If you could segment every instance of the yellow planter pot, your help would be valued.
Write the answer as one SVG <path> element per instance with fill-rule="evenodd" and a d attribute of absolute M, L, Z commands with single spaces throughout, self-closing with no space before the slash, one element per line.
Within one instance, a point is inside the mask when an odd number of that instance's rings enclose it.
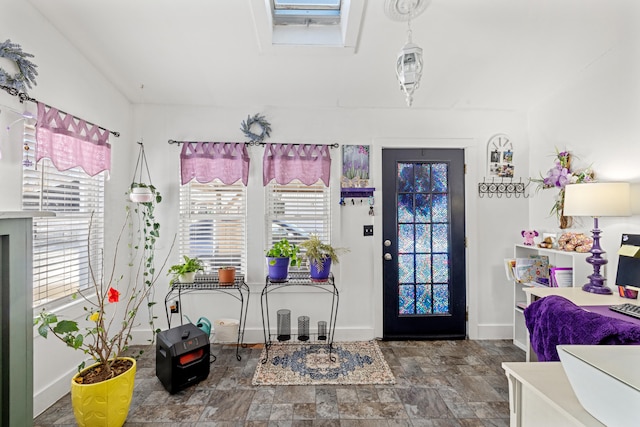
<path fill-rule="evenodd" d="M 126 420 L 132 398 L 136 368 L 136 359 L 126 357 L 122 359 L 133 361 L 133 366 L 124 374 L 103 382 L 94 384 L 77 384 L 74 379 L 81 374 L 76 374 L 71 381 L 71 394 L 73 411 L 77 422 L 80 427 L 121 427 Z"/>

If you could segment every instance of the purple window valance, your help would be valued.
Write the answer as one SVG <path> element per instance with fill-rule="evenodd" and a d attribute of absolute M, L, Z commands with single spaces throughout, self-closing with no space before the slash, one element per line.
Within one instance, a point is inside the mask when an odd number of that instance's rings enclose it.
<path fill-rule="evenodd" d="M 263 185 L 267 185 L 270 181 L 274 180 L 281 185 L 288 184 L 296 178 L 306 185 L 311 185 L 316 183 L 320 178 L 328 188 L 330 179 L 331 160 L 329 152 L 329 146 L 325 145 L 299 144 L 275 144 L 267 143 L 265 149 L 263 160 Z"/>
<path fill-rule="evenodd" d="M 249 160 L 246 144 L 242 143 L 193 142 L 184 142 L 181 153 L 181 179 L 183 185 L 195 178 L 200 183 L 210 182 L 216 178 L 220 179 L 224 184 L 229 185 L 234 183 L 241 179 L 244 185 L 248 184 Z"/>
<path fill-rule="evenodd" d="M 88 175 L 93 176 L 103 171 L 110 172 L 111 162 L 111 147 L 108 142 L 109 131 L 90 124 L 81 119 L 59 111 L 38 101 L 38 115 L 36 129 L 36 162 L 43 158 L 49 158 L 59 171 L 64 171 L 76 167 L 81 167 Z"/>

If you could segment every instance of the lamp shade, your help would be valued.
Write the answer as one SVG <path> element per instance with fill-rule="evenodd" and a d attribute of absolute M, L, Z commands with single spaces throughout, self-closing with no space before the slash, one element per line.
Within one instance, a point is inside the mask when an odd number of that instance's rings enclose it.
<path fill-rule="evenodd" d="M 569 216 L 589 216 L 593 217 L 614 216 L 631 216 L 630 185 L 627 183 L 601 182 L 603 183 L 591 183 L 573 184 L 565 186 L 564 205 L 564 215 Z"/>

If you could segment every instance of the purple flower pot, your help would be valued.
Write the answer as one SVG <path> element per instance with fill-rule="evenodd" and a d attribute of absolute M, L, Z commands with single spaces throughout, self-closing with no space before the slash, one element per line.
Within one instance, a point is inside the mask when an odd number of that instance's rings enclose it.
<path fill-rule="evenodd" d="M 325 258 L 323 264 L 323 269 L 319 271 L 314 262 L 310 264 L 310 274 L 311 280 L 316 281 L 322 282 L 327 281 L 330 272 L 331 264 L 331 258 Z"/>
<path fill-rule="evenodd" d="M 287 280 L 290 258 L 270 257 L 266 257 L 267 261 L 268 269 L 269 280 L 273 282 L 282 282 Z"/>

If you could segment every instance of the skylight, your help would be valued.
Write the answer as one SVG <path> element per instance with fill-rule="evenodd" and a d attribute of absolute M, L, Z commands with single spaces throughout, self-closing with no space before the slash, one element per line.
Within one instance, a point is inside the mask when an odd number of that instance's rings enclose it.
<path fill-rule="evenodd" d="M 313 48 L 313 55 L 322 52 L 333 54 L 339 51 L 349 54 L 355 53 L 365 8 L 366 0 L 247 0 L 251 6 L 258 40 L 262 52 L 275 51 L 299 54 L 308 48 Z"/>
<path fill-rule="evenodd" d="M 272 0 L 273 21 L 274 25 L 339 25 L 341 17 L 341 0 Z"/>

